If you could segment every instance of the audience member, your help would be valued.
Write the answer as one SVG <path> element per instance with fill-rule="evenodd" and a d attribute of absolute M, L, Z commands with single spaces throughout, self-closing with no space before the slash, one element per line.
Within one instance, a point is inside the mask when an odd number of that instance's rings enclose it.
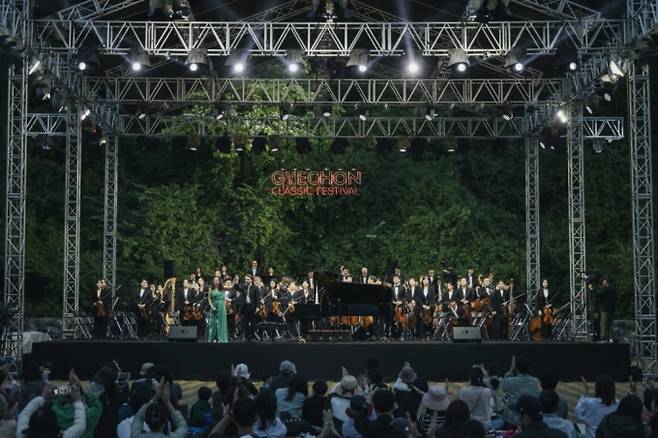
<path fill-rule="evenodd" d="M 27 361 L 23 366 L 23 374 L 20 389 L 20 400 L 19 408 L 21 409 L 25 407 L 29 401 L 43 393 L 44 387 L 47 382 L 47 377 L 39 365 L 39 364 L 33 361 Z"/>
<path fill-rule="evenodd" d="M 527 357 L 523 356 L 513 356 L 510 369 L 503 379 L 502 388 L 506 396 L 506 407 L 503 413 L 503 419 L 508 423 L 512 425 L 519 425 L 519 415 L 516 409 L 519 398 L 524 395 L 529 395 L 537 398 L 539 395 L 539 380 L 529 374 L 531 363 Z"/>
<path fill-rule="evenodd" d="M 339 429 L 342 427 L 342 423 L 348 420 L 346 412 L 352 398 L 356 395 L 362 395 L 360 388 L 358 387 L 356 378 L 351 375 L 345 375 L 335 388 L 333 393 L 330 398 L 330 404 L 333 415 L 336 420 L 336 428 Z"/>
<path fill-rule="evenodd" d="M 153 396 L 154 391 L 143 387 L 137 389 L 131 393 L 129 403 L 131 412 L 137 413 L 144 404 L 148 403 Z M 131 426 L 134 419 L 134 415 L 131 415 L 120 422 L 117 427 L 117 438 L 131 438 Z M 147 425 L 144 422 L 143 427 L 143 432 L 151 432 Z"/>
<path fill-rule="evenodd" d="M 559 395 L 553 390 L 543 390 L 540 395 L 541 408 L 543 415 L 543 421 L 549 428 L 561 431 L 566 434 L 570 438 L 577 438 L 577 434 L 573 423 L 559 416 L 557 413 L 560 401 Z"/>
<path fill-rule="evenodd" d="M 487 431 L 484 425 L 480 422 L 472 419 L 466 422 L 463 427 L 461 438 L 486 438 Z"/>
<path fill-rule="evenodd" d="M 196 427 L 203 427 L 207 421 L 205 419 L 208 414 L 212 414 L 212 408 L 209 400 L 211 399 L 212 394 L 212 390 L 205 386 L 203 386 L 198 389 L 198 399 L 192 406 L 189 413 L 189 425 Z"/>
<path fill-rule="evenodd" d="M 436 423 L 437 430 L 443 426 L 445 422 L 446 410 L 450 402 L 448 395 L 448 391 L 447 386 L 442 386 L 436 385 L 429 388 L 428 392 L 423 396 L 417 414 L 417 425 L 420 432 L 426 435 L 430 424 L 433 419 Z"/>
<path fill-rule="evenodd" d="M 485 386 L 483 381 L 484 375 L 483 371 L 481 367 L 473 367 L 470 374 L 470 380 L 469 384 L 460 390 L 458 398 L 462 400 L 468 405 L 471 418 L 481 422 L 488 431 L 493 411 L 491 404 L 492 400 L 492 392 Z"/>
<path fill-rule="evenodd" d="M 277 404 L 277 414 L 285 419 L 287 417 L 299 419 L 301 416 L 301 410 L 307 395 L 308 390 L 306 381 L 300 374 L 295 374 L 289 381 L 287 388 L 280 388 L 275 391 L 275 393 Z"/>
<path fill-rule="evenodd" d="M 171 383 L 161 376 L 160 386 L 158 384 L 155 394 L 151 400 L 140 408 L 133 420 L 131 426 L 131 437 L 136 438 L 160 438 L 164 437 L 175 438 L 182 438 L 186 437 L 188 431 L 186 422 L 182 415 L 173 405 L 170 391 Z M 145 422 L 151 432 L 143 432 Z M 168 430 L 170 420 L 173 426 L 173 430 Z"/>
<path fill-rule="evenodd" d="M 4 395 L 0 395 L 0 437 L 11 437 L 16 436 L 16 431 L 17 425 L 15 419 L 7 419 L 8 409 L 8 404 Z"/>
<path fill-rule="evenodd" d="M 322 380 L 314 381 L 312 388 L 312 396 L 306 398 L 302 407 L 302 418 L 311 425 L 320 428 L 323 426 L 323 414 L 327 401 L 326 395 L 328 388 L 328 386 L 326 382 Z"/>
<path fill-rule="evenodd" d="M 649 423 L 651 419 L 655 416 L 658 411 L 658 389 L 651 387 L 647 387 L 643 393 L 643 408 L 642 421 L 645 423 Z"/>
<path fill-rule="evenodd" d="M 579 399 L 575 407 L 575 413 L 579 420 L 585 424 L 587 438 L 595 438 L 595 432 L 603 418 L 607 415 L 617 410 L 618 404 L 615 398 L 615 384 L 612 378 L 606 375 L 601 375 L 596 378 L 595 385 L 595 394 L 593 398 L 588 395 L 588 385 L 584 378 L 582 379 L 584 388 L 584 392 Z"/>
<path fill-rule="evenodd" d="M 211 431 L 208 438 L 236 438 L 253 436 L 254 425 L 258 419 L 256 401 L 249 397 L 243 397 L 236 400 L 233 404 L 232 411 L 227 411 L 223 417 Z M 234 423 L 236 427 L 236 433 L 227 433 L 227 428 L 230 423 Z"/>
<path fill-rule="evenodd" d="M 272 391 L 275 391 L 280 388 L 284 388 L 288 387 L 288 384 L 293 375 L 296 374 L 296 369 L 294 363 L 288 360 L 285 360 L 280 363 L 279 369 L 279 373 L 272 379 L 270 386 Z"/>
<path fill-rule="evenodd" d="M 568 415 L 568 404 L 565 398 L 559 396 L 559 394 L 556 389 L 558 384 L 559 379 L 554 371 L 550 370 L 546 370 L 542 375 L 540 379 L 540 386 L 543 391 L 554 391 L 558 395 L 559 403 L 558 408 L 555 413 L 561 418 L 566 419 Z"/>
<path fill-rule="evenodd" d="M 645 429 L 641 419 L 643 406 L 641 399 L 634 395 L 628 395 L 621 400 L 616 411 L 605 416 L 599 425 L 596 430 L 596 438 L 614 438 L 618 437 L 631 438 L 644 438 L 645 434 Z"/>
<path fill-rule="evenodd" d="M 548 427 L 542 420 L 541 405 L 540 401 L 536 397 L 529 395 L 522 395 L 517 402 L 517 411 L 519 415 L 519 421 L 522 431 L 516 435 L 516 438 L 568 438 L 565 433 Z"/>
<path fill-rule="evenodd" d="M 372 397 L 374 409 L 377 415 L 375 419 L 362 419 L 356 423 L 356 430 L 365 438 L 400 437 L 407 436 L 397 428 L 395 424 L 393 413 L 395 406 L 395 394 L 389 390 L 379 390 L 374 393 Z"/>
<path fill-rule="evenodd" d="M 469 421 L 470 415 L 467 404 L 463 400 L 457 399 L 451 402 L 447 407 L 444 425 L 440 428 L 438 428 L 436 435 L 439 438 L 461 438 L 462 430 L 465 424 Z"/>
<path fill-rule="evenodd" d="M 212 410 L 213 418 L 217 421 L 222 418 L 223 414 L 222 408 L 224 403 L 226 403 L 229 388 L 237 383 L 237 378 L 231 376 L 229 372 L 225 370 L 218 372 L 215 382 L 218 390 L 213 393 L 212 400 Z"/>
<path fill-rule="evenodd" d="M 413 390 L 413 383 L 417 380 L 417 375 L 413 369 L 408 362 L 405 362 L 399 374 L 397 379 L 393 385 L 393 389 L 396 399 L 397 406 L 401 406 L 405 397 L 410 394 Z"/>
<path fill-rule="evenodd" d="M 116 436 L 116 429 L 119 423 L 117 414 L 119 409 L 123 402 L 123 395 L 117 387 L 116 383 L 118 376 L 114 367 L 104 365 L 94 376 L 94 381 L 98 384 L 101 389 L 98 399 L 102 406 L 100 418 L 96 427 L 94 437 L 97 438 L 112 438 Z"/>
<path fill-rule="evenodd" d="M 255 396 L 258 394 L 258 390 L 255 386 L 250 379 L 251 375 L 247 365 L 243 363 L 241 363 L 236 366 L 234 370 L 234 374 L 253 396 Z"/>
<path fill-rule="evenodd" d="M 360 395 L 352 398 L 346 412 L 348 418 L 347 421 L 343 422 L 341 432 L 343 438 L 362 438 L 362 435 L 356 430 L 356 423 L 370 419 L 371 419 L 372 410 L 365 396 Z"/>
<path fill-rule="evenodd" d="M 253 429 L 252 434 L 259 437 L 274 438 L 282 438 L 286 436 L 287 428 L 277 416 L 277 401 L 275 395 L 270 391 L 261 391 L 255 399 L 258 419 Z"/>

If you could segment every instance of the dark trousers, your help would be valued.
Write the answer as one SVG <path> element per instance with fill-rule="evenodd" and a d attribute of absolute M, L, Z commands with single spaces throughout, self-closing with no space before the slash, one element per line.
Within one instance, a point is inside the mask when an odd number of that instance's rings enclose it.
<path fill-rule="evenodd" d="M 93 337 L 97 339 L 102 339 L 106 338 L 107 334 L 108 317 L 100 318 L 96 316 L 94 318 Z"/>
<path fill-rule="evenodd" d="M 245 305 L 242 311 L 241 326 L 243 334 L 246 340 L 250 340 L 254 338 L 255 326 L 257 320 L 256 311 L 256 307 L 251 304 L 249 305 Z"/>
<path fill-rule="evenodd" d="M 422 320 L 420 311 L 418 311 L 413 314 L 415 314 L 416 324 L 416 337 L 423 339 L 431 333 L 431 329 L 432 329 L 431 325 L 429 325 L 425 324 Z"/>
<path fill-rule="evenodd" d="M 146 317 L 147 318 L 142 317 L 142 314 L 138 311 L 135 316 L 136 316 L 137 326 L 137 334 L 138 338 L 142 339 L 146 337 L 147 336 L 148 318 Z"/>
<path fill-rule="evenodd" d="M 500 309 L 493 318 L 492 327 L 492 335 L 493 339 L 500 340 L 507 340 L 507 326 L 506 321 Z"/>

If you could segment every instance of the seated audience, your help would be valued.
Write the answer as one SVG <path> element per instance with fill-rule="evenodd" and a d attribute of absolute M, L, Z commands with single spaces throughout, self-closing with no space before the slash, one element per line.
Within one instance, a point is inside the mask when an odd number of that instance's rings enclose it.
<path fill-rule="evenodd" d="M 430 387 L 428 391 L 422 398 L 417 414 L 417 427 L 421 433 L 426 434 L 433 418 L 436 423 L 437 430 L 443 426 L 445 422 L 446 410 L 450 402 L 448 395 L 448 390 L 446 386 L 435 385 Z"/>
<path fill-rule="evenodd" d="M 634 395 L 628 395 L 621 400 L 616 411 L 605 416 L 596 429 L 596 438 L 611 438 L 615 437 L 634 438 L 644 438 L 645 434 L 645 429 L 641 419 L 643 405 L 641 399 Z"/>
<path fill-rule="evenodd" d="M 512 425 L 519 425 L 519 415 L 516 409 L 519 398 L 524 395 L 529 395 L 537 398 L 539 395 L 539 380 L 529 374 L 531 363 L 527 357 L 523 356 L 513 356 L 509 372 L 505 376 L 502 383 L 502 388 L 506 396 L 506 407 L 503 413 L 503 419 L 508 423 Z"/>
<path fill-rule="evenodd" d="M 557 414 L 558 408 L 559 408 L 560 398 L 556 392 L 552 390 L 543 390 L 541 393 L 539 398 L 543 415 L 543 421 L 549 428 L 561 431 L 566 434 L 570 438 L 577 438 L 577 434 L 573 423 L 563 418 Z"/>
<path fill-rule="evenodd" d="M 445 422 L 441 428 L 438 428 L 436 435 L 439 438 L 461 438 L 463 426 L 469 421 L 470 415 L 467 404 L 462 400 L 456 399 L 449 404 L 446 410 Z"/>
<path fill-rule="evenodd" d="M 4 395 L 0 395 L 0 437 L 11 437 L 16 436 L 16 430 L 17 424 L 15 419 L 8 419 L 8 404 Z"/>
<path fill-rule="evenodd" d="M 283 418 L 293 418 L 297 419 L 301 418 L 301 410 L 307 395 L 308 390 L 306 381 L 300 374 L 295 374 L 290 380 L 286 388 L 279 388 L 274 392 L 277 403 L 277 414 Z"/>
<path fill-rule="evenodd" d="M 209 400 L 212 395 L 212 390 L 205 386 L 201 386 L 198 391 L 198 399 L 192 406 L 189 413 L 189 426 L 202 427 L 207 423 L 205 419 L 207 415 L 212 413 L 212 408 Z"/>
<path fill-rule="evenodd" d="M 492 393 L 484 384 L 483 380 L 484 376 L 483 370 L 479 367 L 473 367 L 470 374 L 470 380 L 469 384 L 460 390 L 458 398 L 462 400 L 468 405 L 471 418 L 481 422 L 488 431 L 493 411 L 491 404 L 492 400 Z"/>
<path fill-rule="evenodd" d="M 286 388 L 290 380 L 296 373 L 296 369 L 294 363 L 288 360 L 285 360 L 280 363 L 279 367 L 279 371 L 277 375 L 273 377 L 270 386 L 271 390 L 275 391 L 280 388 Z"/>
<path fill-rule="evenodd" d="M 311 425 L 321 428 L 323 425 L 323 412 L 327 402 L 326 393 L 328 389 L 328 386 L 326 382 L 322 380 L 317 380 L 312 387 L 312 396 L 306 398 L 302 407 L 302 418 Z"/>
<path fill-rule="evenodd" d="M 330 405 L 334 418 L 336 421 L 336 428 L 339 429 L 342 427 L 342 423 L 348 420 L 349 418 L 346 413 L 346 411 L 349 406 L 351 399 L 356 395 L 362 395 L 359 387 L 358 387 L 356 378 L 351 375 L 345 375 L 335 388 L 333 393 L 330 398 Z"/>
<path fill-rule="evenodd" d="M 463 427 L 461 438 L 486 438 L 487 434 L 486 428 L 484 426 L 481 422 L 472 419 L 466 422 Z"/>
<path fill-rule="evenodd" d="M 588 385 L 583 377 L 584 392 L 578 400 L 574 410 L 576 415 L 581 422 L 585 424 L 587 438 L 595 438 L 595 432 L 603 418 L 607 415 L 617 410 L 618 404 L 615 398 L 615 384 L 612 378 L 606 375 L 601 375 L 596 378 L 595 385 L 595 394 L 593 398 L 588 395 Z"/>
<path fill-rule="evenodd" d="M 182 438 L 186 437 L 188 431 L 186 422 L 182 415 L 173 405 L 170 391 L 171 383 L 167 381 L 162 377 L 155 394 L 151 400 L 140 408 L 133 420 L 131 426 L 131 437 L 136 438 L 159 438 L 163 437 L 176 438 Z M 145 423 L 151 432 L 143 432 Z M 173 430 L 168 430 L 170 421 L 173 426 Z"/>
<path fill-rule="evenodd" d="M 361 435 L 364 438 L 397 437 L 404 437 L 407 435 L 397 427 L 393 412 L 395 408 L 395 394 L 389 390 L 379 390 L 374 393 L 372 397 L 373 403 L 373 407 L 377 416 L 374 420 L 366 419 L 362 419 L 356 423 L 356 429 Z"/>
<path fill-rule="evenodd" d="M 211 431 L 208 438 L 236 438 L 253 436 L 254 425 L 258 419 L 256 401 L 249 397 L 243 397 L 236 400 L 233 404 L 232 411 L 227 412 Z M 228 426 L 235 423 L 235 433 L 227 433 Z"/>
<path fill-rule="evenodd" d="M 255 386 L 250 379 L 251 375 L 247 365 L 243 363 L 236 365 L 234 372 L 235 376 L 239 379 L 240 383 L 242 383 L 253 396 L 256 396 L 258 394 L 258 390 Z"/>
<path fill-rule="evenodd" d="M 276 416 L 277 410 L 277 399 L 271 391 L 261 391 L 255 399 L 258 419 L 253 429 L 252 434 L 258 437 L 275 438 L 282 438 L 286 436 L 287 428 L 280 419 Z"/>
<path fill-rule="evenodd" d="M 522 395 L 517 402 L 517 411 L 519 415 L 519 424 L 523 432 L 516 434 L 516 438 L 568 438 L 564 432 L 550 428 L 542 421 L 541 404 L 537 398 L 529 395 Z"/>
<path fill-rule="evenodd" d="M 556 374 L 551 370 L 546 370 L 543 374 L 540 379 L 540 386 L 543 391 L 554 391 L 558 395 L 559 401 L 559 405 L 557 410 L 555 413 L 561 418 L 566 419 L 568 415 L 568 404 L 565 398 L 559 396 L 556 389 L 558 384 L 558 378 Z"/>

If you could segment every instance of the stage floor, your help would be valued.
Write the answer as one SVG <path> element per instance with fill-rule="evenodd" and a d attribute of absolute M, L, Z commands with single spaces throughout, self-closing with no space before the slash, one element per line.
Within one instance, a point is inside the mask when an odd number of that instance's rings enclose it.
<path fill-rule="evenodd" d="M 35 343 L 31 354 L 25 356 L 24 360 L 48 361 L 53 363 L 52 375 L 53 379 L 64 379 L 70 368 L 74 368 L 81 378 L 89 380 L 105 361 L 117 360 L 121 367 L 136 377 L 143 362 L 168 363 L 173 369 L 177 379 L 214 380 L 218 371 L 242 362 L 248 364 L 254 379 L 261 379 L 264 374 L 276 372 L 279 362 L 285 359 L 292 360 L 307 379 L 339 379 L 342 365 L 353 373 L 362 373 L 366 359 L 371 356 L 379 358 L 383 365 L 385 379 L 393 379 L 405 361 L 409 361 L 418 374 L 432 381 L 439 381 L 448 378 L 452 380 L 466 380 L 472 364 L 495 364 L 500 372 L 508 371 L 512 355 L 525 355 L 531 358 L 533 365 L 533 374 L 551 368 L 564 380 L 579 380 L 581 375 L 590 380 L 603 373 L 609 374 L 617 381 L 626 381 L 630 364 L 630 349 L 628 344 L 619 343 L 487 342 L 478 344 L 442 342 L 320 342 L 308 343 L 286 342 L 233 342 L 225 344 L 198 342 L 191 343 L 159 341 L 70 340 Z"/>

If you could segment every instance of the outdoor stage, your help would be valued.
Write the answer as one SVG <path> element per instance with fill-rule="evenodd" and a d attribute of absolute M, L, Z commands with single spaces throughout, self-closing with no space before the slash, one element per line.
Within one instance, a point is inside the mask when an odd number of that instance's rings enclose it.
<path fill-rule="evenodd" d="M 247 363 L 254 379 L 260 380 L 264 374 L 276 372 L 280 360 L 290 359 L 307 379 L 339 379 L 342 365 L 354 374 L 362 371 L 367 357 L 374 356 L 382 360 L 385 379 L 394 378 L 404 362 L 408 360 L 418 374 L 432 381 L 447 379 L 464 381 L 473 363 L 495 364 L 500 372 L 508 371 L 512 355 L 525 355 L 531 358 L 535 375 L 549 368 L 554 370 L 562 380 L 579 380 L 582 375 L 591 381 L 600 373 L 610 374 L 617 381 L 627 380 L 630 361 L 630 349 L 628 344 L 616 343 L 561 343 L 489 342 L 479 344 L 440 342 L 328 342 L 299 343 L 295 342 L 257 343 L 234 342 L 226 344 L 213 344 L 205 342 L 129 341 L 103 341 L 73 340 L 69 341 L 53 341 L 33 344 L 33 353 L 25 356 L 25 360 L 49 361 L 53 363 L 52 378 L 64 379 L 72 367 L 82 379 L 90 379 L 105 361 L 117 360 L 122 368 L 136 376 L 143 362 L 169 363 L 178 379 L 214 380 L 218 370 L 229 369 L 231 364 Z"/>

